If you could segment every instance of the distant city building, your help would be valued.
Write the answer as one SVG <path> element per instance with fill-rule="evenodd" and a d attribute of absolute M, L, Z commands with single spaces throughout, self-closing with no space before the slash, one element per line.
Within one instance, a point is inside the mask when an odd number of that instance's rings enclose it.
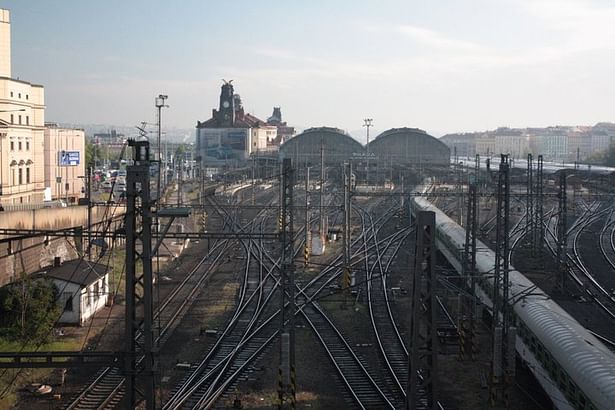
<path fill-rule="evenodd" d="M 273 111 L 272 115 L 267 120 L 267 125 L 271 125 L 276 126 L 277 130 L 277 137 L 275 141 L 271 145 L 279 147 L 282 144 L 287 141 L 295 135 L 295 128 L 287 125 L 287 123 L 282 121 L 281 107 L 273 107 Z"/>
<path fill-rule="evenodd" d="M 488 133 L 482 133 L 477 136 L 475 141 L 476 145 L 475 152 L 482 156 L 491 156 L 500 154 L 496 152 L 495 135 Z"/>
<path fill-rule="evenodd" d="M 0 203 L 8 204 L 38 202 L 43 201 L 44 183 L 43 144 L 45 107 L 44 102 L 44 90 L 43 86 L 12 78 L 11 65 L 10 15 L 8 10 L 0 9 Z"/>
<path fill-rule="evenodd" d="M 113 129 L 108 132 L 104 133 L 95 133 L 92 138 L 93 140 L 92 142 L 96 144 L 109 145 L 118 145 L 122 146 L 125 142 L 126 138 L 124 134 L 120 133 Z"/>
<path fill-rule="evenodd" d="M 248 159 L 253 152 L 277 150 L 277 146 L 270 143 L 277 140 L 277 129 L 276 125 L 270 125 L 251 114 L 245 112 L 239 95 L 234 93 L 232 80 L 222 84 L 218 110 L 213 109 L 211 118 L 203 122 L 198 121 L 196 128 L 196 151 L 202 168 L 225 165 L 237 164 Z"/>
<path fill-rule="evenodd" d="M 529 136 L 525 134 L 523 130 L 519 129 L 499 128 L 494 132 L 495 142 L 495 148 L 494 152 L 497 154 L 507 154 L 513 158 L 519 158 L 526 157 L 529 151 Z"/>
<path fill-rule="evenodd" d="M 456 154 L 458 158 L 471 157 L 475 156 L 476 152 L 476 133 L 457 133 L 453 134 L 447 134 L 439 139 L 449 147 L 451 151 L 451 156 Z"/>
<path fill-rule="evenodd" d="M 84 196 L 85 186 L 85 135 L 84 130 L 59 128 L 57 124 L 47 122 L 44 133 L 44 175 L 45 187 L 50 189 L 53 199 L 64 199 L 71 203 L 76 202 L 78 198 Z"/>
<path fill-rule="evenodd" d="M 557 161 L 557 162 L 569 160 L 568 137 L 570 130 L 563 127 L 549 127 L 544 129 L 536 130 L 530 135 L 530 145 L 532 152 L 538 155 L 542 155 L 545 160 L 550 161 Z"/>
<path fill-rule="evenodd" d="M 507 154 L 514 158 L 525 158 L 529 152 L 536 157 L 541 154 L 546 161 L 583 161 L 607 150 L 615 141 L 615 123 L 599 123 L 594 126 L 559 126 L 540 128 L 531 128 L 513 129 L 504 127 L 482 133 L 449 134 L 442 137 L 441 141 L 451 148 L 451 156 L 456 152 L 458 157 L 469 157 L 475 154 L 492 156 L 502 154 Z"/>
<path fill-rule="evenodd" d="M 101 164 L 107 167 L 110 167 L 111 158 L 119 158 L 126 143 L 127 138 L 126 138 L 125 134 L 117 132 L 115 129 L 109 131 L 104 133 L 94 133 L 91 139 L 91 143 L 95 146 L 94 152 L 95 158 L 93 159 L 95 168 L 99 168 Z M 99 148 L 104 147 L 104 150 Z"/>

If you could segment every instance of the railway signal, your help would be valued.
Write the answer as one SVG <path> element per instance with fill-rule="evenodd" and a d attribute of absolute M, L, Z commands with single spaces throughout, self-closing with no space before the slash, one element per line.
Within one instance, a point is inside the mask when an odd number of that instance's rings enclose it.
<path fill-rule="evenodd" d="M 309 255 L 310 253 L 308 245 L 306 244 L 304 248 L 304 263 L 306 267 L 309 263 Z"/>
<path fill-rule="evenodd" d="M 206 211 L 205 210 L 201 216 L 200 221 L 201 231 L 204 232 L 206 231 L 207 223 L 208 219 L 208 215 Z"/>
<path fill-rule="evenodd" d="M 351 284 L 351 275 L 350 270 L 349 268 L 345 268 L 343 273 L 342 280 L 342 288 L 343 290 L 347 290 L 350 288 Z"/>

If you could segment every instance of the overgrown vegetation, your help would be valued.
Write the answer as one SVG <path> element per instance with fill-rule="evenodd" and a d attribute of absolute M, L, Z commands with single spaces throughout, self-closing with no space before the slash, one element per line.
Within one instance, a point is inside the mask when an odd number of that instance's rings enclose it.
<path fill-rule="evenodd" d="M 615 166 L 615 142 L 610 144 L 609 149 L 603 151 L 595 152 L 586 159 L 589 163 L 606 165 L 607 166 Z"/>
<path fill-rule="evenodd" d="M 49 341 L 52 334 L 52 329 L 60 313 L 60 308 L 56 303 L 57 291 L 50 281 L 41 279 L 34 280 L 24 275 L 20 281 L 11 284 L 0 288 L 0 337 L 9 341 L 19 341 L 25 343 L 45 343 Z"/>

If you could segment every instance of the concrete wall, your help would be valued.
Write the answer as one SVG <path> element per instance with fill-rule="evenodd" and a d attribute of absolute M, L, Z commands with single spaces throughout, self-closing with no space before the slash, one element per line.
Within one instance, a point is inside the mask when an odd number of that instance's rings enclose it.
<path fill-rule="evenodd" d="M 73 238 L 49 237 L 36 237 L 27 239 L 15 240 L 0 244 L 0 286 L 4 286 L 19 277 L 23 273 L 30 274 L 53 264 L 54 258 L 59 257 L 63 260 L 69 260 L 79 257 L 78 253 L 83 247 L 81 240 Z M 65 208 L 40 209 L 27 211 L 0 212 L 0 228 L 57 230 L 70 227 L 81 226 L 85 229 L 87 225 L 87 206 L 74 206 Z M 92 209 L 92 222 L 94 223 L 104 217 L 104 207 Z M 124 208 L 120 208 L 115 215 L 119 215 Z"/>

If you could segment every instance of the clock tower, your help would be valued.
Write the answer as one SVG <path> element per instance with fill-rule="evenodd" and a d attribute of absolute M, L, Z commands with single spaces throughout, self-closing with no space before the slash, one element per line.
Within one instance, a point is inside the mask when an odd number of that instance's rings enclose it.
<path fill-rule="evenodd" d="M 218 114 L 219 124 L 224 127 L 232 127 L 235 121 L 234 90 L 232 84 L 232 80 L 227 81 L 223 80 L 224 84 L 222 85 L 221 90 L 219 108 Z"/>

